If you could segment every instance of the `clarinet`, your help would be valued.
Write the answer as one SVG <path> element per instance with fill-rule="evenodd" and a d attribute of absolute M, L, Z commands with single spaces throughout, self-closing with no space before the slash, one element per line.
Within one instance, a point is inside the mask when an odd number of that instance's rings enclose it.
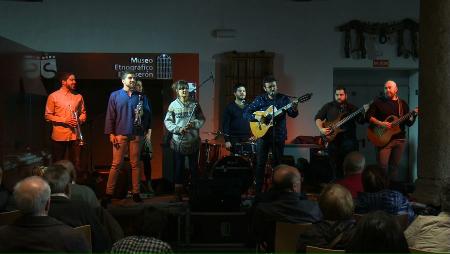
<path fill-rule="evenodd" d="M 194 102 L 194 106 L 191 113 L 190 114 L 187 122 L 184 127 L 184 128 L 188 126 L 190 123 L 195 112 L 197 105 L 198 104 Z M 181 134 L 181 141 L 184 137 L 184 134 Z"/>
<path fill-rule="evenodd" d="M 140 127 L 142 127 L 142 123 L 143 107 L 143 98 L 141 94 L 139 94 L 139 101 L 134 110 L 135 114 L 134 125 Z"/>

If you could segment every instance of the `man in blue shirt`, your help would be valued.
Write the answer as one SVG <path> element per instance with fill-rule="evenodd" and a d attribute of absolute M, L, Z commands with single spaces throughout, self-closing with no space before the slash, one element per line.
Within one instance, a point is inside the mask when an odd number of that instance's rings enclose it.
<path fill-rule="evenodd" d="M 262 185 L 264 180 L 265 168 L 269 151 L 272 150 L 272 167 L 273 167 L 279 164 L 284 150 L 285 140 L 287 139 L 286 114 L 294 119 L 298 114 L 298 103 L 292 103 L 292 106 L 285 111 L 274 118 L 274 126 L 269 128 L 266 134 L 261 138 L 257 140 L 257 158 L 255 178 L 256 182 L 256 193 L 260 193 L 262 190 Z M 291 102 L 288 96 L 278 93 L 277 80 L 272 76 L 267 76 L 263 81 L 263 88 L 266 93 L 255 98 L 255 100 L 244 109 L 244 118 L 250 121 L 255 121 L 255 117 L 253 113 L 256 111 L 264 111 L 269 107 L 273 105 L 278 109 L 287 105 Z M 271 115 L 268 116 L 260 120 L 268 124 L 271 119 Z"/>
<path fill-rule="evenodd" d="M 135 75 L 130 72 L 124 72 L 121 77 L 123 85 L 122 89 L 112 92 L 109 99 L 107 111 L 105 119 L 105 134 L 108 134 L 110 141 L 113 145 L 113 158 L 106 189 L 106 196 L 102 203 L 103 207 L 109 203 L 113 194 L 120 168 L 121 168 L 126 151 L 128 150 L 129 157 L 132 170 L 132 186 L 133 200 L 136 202 L 142 202 L 139 193 L 139 180 L 141 167 L 140 160 L 140 151 L 144 142 L 149 145 L 151 132 L 150 126 L 151 120 L 151 109 L 147 97 L 139 92 L 135 91 Z"/>
<path fill-rule="evenodd" d="M 226 149 L 230 150 L 234 154 L 239 154 L 245 151 L 239 151 L 239 147 L 235 144 L 249 141 L 250 136 L 250 129 L 248 121 L 244 118 L 243 114 L 245 106 L 246 89 L 243 84 L 236 84 L 233 89 L 235 98 L 235 100 L 229 103 L 225 108 L 223 115 L 223 119 L 222 127 L 224 135 Z M 244 148 L 241 145 L 241 150 Z"/>

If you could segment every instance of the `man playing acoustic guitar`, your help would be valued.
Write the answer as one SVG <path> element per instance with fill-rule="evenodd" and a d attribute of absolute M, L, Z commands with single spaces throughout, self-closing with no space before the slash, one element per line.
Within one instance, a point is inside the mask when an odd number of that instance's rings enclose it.
<path fill-rule="evenodd" d="M 323 138 L 322 139 L 326 144 L 330 161 L 330 165 L 333 170 L 333 174 L 332 178 L 343 178 L 343 173 L 342 164 L 346 155 L 351 152 L 359 150 L 356 134 L 356 122 L 361 124 L 365 123 L 364 114 L 369 107 L 368 103 L 359 109 L 352 104 L 348 103 L 346 89 L 343 87 L 336 87 L 334 96 L 335 100 L 324 105 L 318 112 L 315 117 L 315 123 Z"/>
<path fill-rule="evenodd" d="M 265 168 L 268 157 L 269 150 L 272 150 L 272 165 L 273 167 L 279 164 L 284 150 L 285 140 L 287 139 L 286 114 L 291 117 L 295 118 L 298 114 L 298 102 L 291 102 L 288 96 L 278 93 L 277 80 L 272 76 L 266 76 L 263 81 L 263 88 L 266 93 L 255 98 L 255 100 L 244 109 L 244 118 L 252 122 L 259 121 L 265 125 L 271 125 L 272 121 L 274 126 L 270 127 L 264 135 L 257 140 L 256 148 L 257 152 L 257 162 L 255 175 L 256 185 L 256 193 L 260 193 L 262 190 L 262 185 L 264 180 Z M 273 119 L 271 114 L 264 115 L 259 117 L 253 113 L 257 111 L 265 111 L 273 105 L 278 109 L 288 105 L 288 103 L 292 105 Z M 257 137 L 259 136 L 252 133 Z"/>
<path fill-rule="evenodd" d="M 372 103 L 368 111 L 368 117 L 371 127 L 369 127 L 368 136 L 369 140 L 377 147 L 377 160 L 380 166 L 391 179 L 395 179 L 400 161 L 406 145 L 405 132 L 405 125 L 410 126 L 414 123 L 418 112 L 418 107 L 409 113 L 409 105 L 403 100 L 398 97 L 398 89 L 397 85 L 394 81 L 388 80 L 384 86 L 384 97 L 380 97 Z"/>

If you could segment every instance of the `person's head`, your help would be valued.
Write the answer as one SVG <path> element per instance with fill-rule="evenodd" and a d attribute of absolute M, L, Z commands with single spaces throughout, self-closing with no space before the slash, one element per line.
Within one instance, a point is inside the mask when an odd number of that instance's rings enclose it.
<path fill-rule="evenodd" d="M 75 168 L 72 162 L 68 160 L 59 160 L 52 164 L 55 165 L 60 165 L 67 169 L 69 171 L 70 181 L 70 182 L 75 181 L 77 177 Z"/>
<path fill-rule="evenodd" d="M 322 191 L 319 198 L 319 206 L 322 212 L 324 220 L 329 220 L 336 221 L 343 220 L 347 220 L 352 218 L 354 210 L 354 205 L 352 197 L 350 192 L 344 187 L 338 184 L 328 184 Z"/>
<path fill-rule="evenodd" d="M 70 194 L 69 190 L 70 174 L 68 169 L 61 165 L 52 165 L 47 168 L 45 172 L 43 177 L 48 183 L 51 189 L 51 193 L 64 193 L 69 195 Z"/>
<path fill-rule="evenodd" d="M 349 175 L 361 173 L 364 170 L 365 166 L 365 158 L 363 154 L 359 152 L 355 151 L 353 151 L 346 155 L 346 156 L 343 163 L 343 168 L 345 175 Z"/>
<path fill-rule="evenodd" d="M 58 75 L 58 79 L 62 87 L 64 87 L 71 91 L 74 91 L 76 88 L 76 79 L 75 74 L 74 74 L 70 72 L 62 72 Z"/>
<path fill-rule="evenodd" d="M 137 80 L 135 84 L 134 90 L 140 93 L 144 92 L 143 91 L 143 87 L 142 82 L 141 80 Z"/>
<path fill-rule="evenodd" d="M 441 210 L 444 212 L 450 213 L 450 177 L 447 177 L 443 179 L 442 178 L 441 183 L 440 193 L 441 205 Z"/>
<path fill-rule="evenodd" d="M 269 75 L 270 76 L 266 76 L 263 80 L 263 89 L 268 95 L 272 97 L 276 95 L 278 91 L 277 82 L 277 81 L 273 76 Z"/>
<path fill-rule="evenodd" d="M 398 89 L 397 84 L 393 81 L 392 80 L 388 80 L 384 85 L 384 93 L 386 98 L 390 99 L 394 99 L 396 98 L 398 93 Z"/>
<path fill-rule="evenodd" d="M 408 245 L 403 232 L 397 220 L 392 216 L 383 211 L 375 211 L 375 212 L 364 215 L 358 222 L 352 239 L 349 244 L 346 252 L 359 253 L 409 253 Z"/>
<path fill-rule="evenodd" d="M 132 72 L 126 71 L 121 74 L 121 79 L 125 89 L 128 91 L 129 90 L 133 90 L 136 82 L 135 74 Z"/>
<path fill-rule="evenodd" d="M 335 92 L 335 96 L 334 94 L 335 101 L 339 103 L 339 104 L 344 103 L 347 101 L 347 93 L 345 88 L 340 86 L 338 87 L 336 87 Z"/>
<path fill-rule="evenodd" d="M 46 216 L 48 212 L 50 204 L 50 197 L 51 191 L 48 183 L 38 176 L 31 176 L 20 181 L 15 185 L 13 194 L 16 205 L 19 210 L 24 214 L 35 216 Z"/>
<path fill-rule="evenodd" d="M 246 97 L 246 87 L 242 84 L 237 83 L 239 84 L 234 85 L 233 89 L 233 93 L 236 99 L 241 101 L 245 99 Z"/>
<path fill-rule="evenodd" d="M 375 193 L 373 192 L 378 192 L 387 188 L 388 186 L 388 180 L 384 173 L 383 169 L 377 165 L 369 165 L 363 170 L 362 177 L 362 183 L 364 191 L 364 192 Z"/>
<path fill-rule="evenodd" d="M 187 81 L 183 80 L 179 80 L 172 84 L 172 88 L 176 94 L 178 98 L 185 97 L 183 98 L 187 98 L 189 95 L 189 85 Z"/>
<path fill-rule="evenodd" d="M 168 217 L 166 213 L 162 210 L 155 208 L 148 207 L 143 210 L 143 214 L 136 219 L 134 225 L 135 230 L 138 235 L 150 237 L 161 238 L 161 232 L 163 232 L 167 225 L 168 221 Z"/>
<path fill-rule="evenodd" d="M 301 175 L 297 168 L 284 164 L 280 164 L 274 168 L 273 184 L 273 188 L 277 190 L 282 190 L 284 191 L 300 193 L 301 189 Z"/>

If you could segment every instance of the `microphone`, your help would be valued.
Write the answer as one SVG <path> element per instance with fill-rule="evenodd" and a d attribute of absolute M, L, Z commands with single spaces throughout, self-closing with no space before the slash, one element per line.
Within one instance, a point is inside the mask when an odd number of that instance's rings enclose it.
<path fill-rule="evenodd" d="M 211 70 L 210 75 L 211 80 L 212 78 L 213 83 L 215 83 L 215 79 L 213 74 Z"/>

